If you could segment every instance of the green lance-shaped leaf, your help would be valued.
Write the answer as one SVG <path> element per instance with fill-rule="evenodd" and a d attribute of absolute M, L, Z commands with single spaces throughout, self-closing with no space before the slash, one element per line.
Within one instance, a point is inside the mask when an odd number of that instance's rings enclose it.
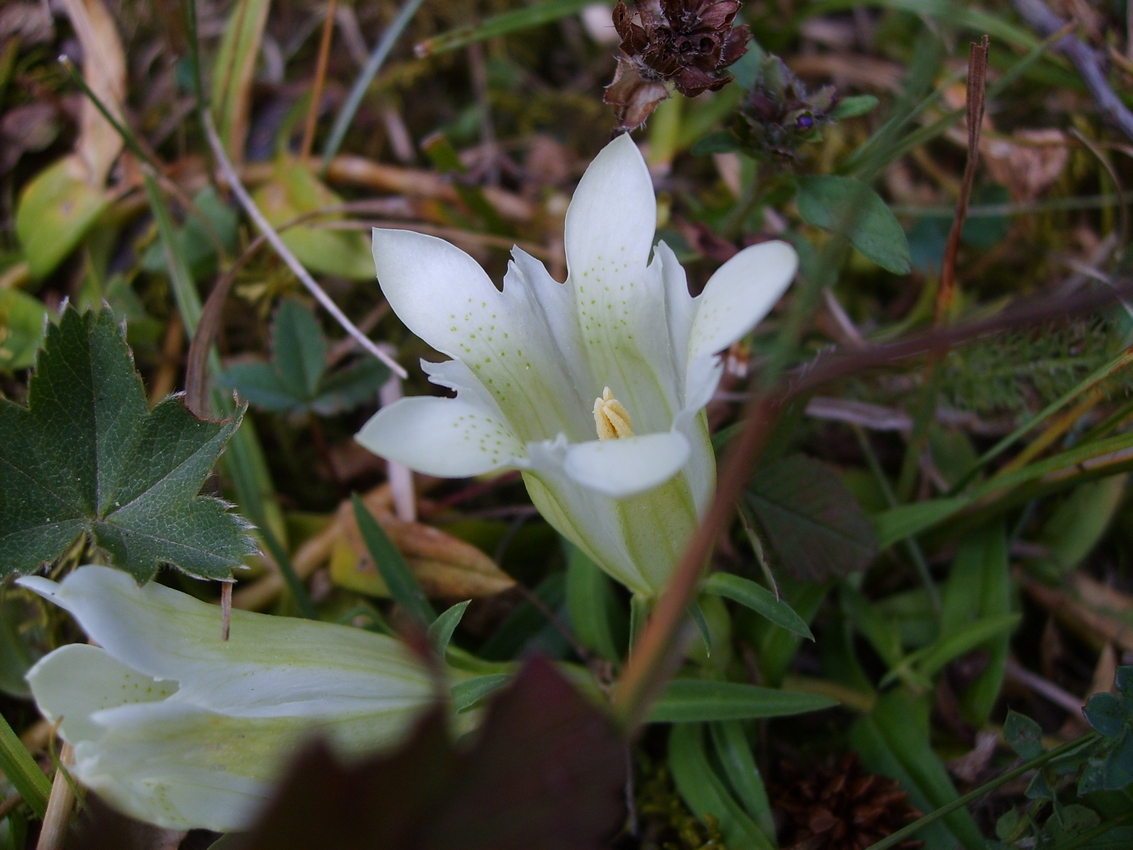
<path fill-rule="evenodd" d="M 200 578 L 227 578 L 244 557 L 256 551 L 244 521 L 219 500 L 196 495 L 240 421 L 243 411 L 222 423 L 197 419 L 174 397 L 167 398 L 150 411 L 122 331 L 109 309 L 81 314 L 70 308 L 48 333 L 29 386 L 28 408 L 0 399 L 0 575 L 31 572 L 64 554 L 80 535 L 88 534 L 113 564 L 131 573 L 138 581 L 148 581 L 164 562 Z"/>
<path fill-rule="evenodd" d="M 906 274 L 912 268 L 907 238 L 897 219 L 881 198 L 866 184 L 853 178 L 833 175 L 820 175 L 800 179 L 797 203 L 799 214 L 803 220 L 814 226 L 844 235 L 860 253 L 887 270 L 896 274 Z"/>

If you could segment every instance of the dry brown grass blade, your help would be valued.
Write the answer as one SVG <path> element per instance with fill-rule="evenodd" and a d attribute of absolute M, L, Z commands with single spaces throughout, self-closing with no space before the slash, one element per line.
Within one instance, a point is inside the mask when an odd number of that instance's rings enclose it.
<path fill-rule="evenodd" d="M 966 116 L 968 139 L 968 155 L 962 179 L 954 217 L 948 238 L 942 263 L 940 285 L 935 306 L 935 323 L 940 324 L 951 311 L 955 289 L 956 260 L 979 161 L 979 143 L 985 109 L 986 77 L 988 63 L 989 37 L 985 34 L 979 43 L 970 44 L 967 86 Z"/>
<path fill-rule="evenodd" d="M 1083 640 L 1099 649 L 1110 642 L 1127 652 L 1133 652 L 1133 624 L 1130 619 L 1133 608 L 1133 599 L 1115 589 L 1099 583 L 1083 575 L 1076 573 L 1071 576 L 1069 588 L 1048 587 L 1024 575 L 1021 579 L 1023 587 L 1032 600 L 1045 609 L 1069 630 Z"/>
<path fill-rule="evenodd" d="M 82 48 L 83 58 L 82 65 L 83 79 L 93 93 L 117 119 L 121 121 L 121 106 L 125 97 L 127 73 L 125 53 L 113 19 L 100 0 L 62 0 Z M 86 168 L 85 178 L 89 185 L 101 188 L 105 185 L 111 169 L 123 149 L 124 141 L 119 133 L 88 97 L 81 104 L 79 136 L 74 151 Z"/>
<path fill-rule="evenodd" d="M 312 89 L 310 102 L 307 113 L 299 157 L 303 160 L 310 155 L 315 133 L 320 105 L 325 84 L 327 67 L 337 8 L 337 0 L 329 0 L 325 14 L 325 18 L 316 65 L 316 74 Z"/>

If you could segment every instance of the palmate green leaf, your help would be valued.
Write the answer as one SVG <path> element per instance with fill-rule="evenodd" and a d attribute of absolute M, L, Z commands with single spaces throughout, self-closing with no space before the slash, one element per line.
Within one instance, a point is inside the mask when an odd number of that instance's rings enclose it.
<path fill-rule="evenodd" d="M 223 423 L 197 420 L 175 397 L 167 398 L 150 411 L 122 331 L 109 309 L 81 314 L 70 308 L 48 333 L 29 387 L 29 408 L 0 399 L 0 576 L 30 572 L 62 555 L 82 535 L 89 535 L 114 563 L 141 581 L 149 581 L 164 562 L 200 578 L 225 578 L 255 547 L 240 516 L 228 513 L 222 501 L 196 495 L 230 437 L 238 427 L 243 411 Z"/>

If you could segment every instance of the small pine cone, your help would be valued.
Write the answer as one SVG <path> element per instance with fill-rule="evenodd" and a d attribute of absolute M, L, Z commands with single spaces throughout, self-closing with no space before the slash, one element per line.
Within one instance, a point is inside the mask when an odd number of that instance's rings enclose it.
<path fill-rule="evenodd" d="M 908 803 L 907 792 L 899 790 L 897 781 L 878 775 L 866 773 L 861 767 L 857 753 L 851 752 L 843 756 L 836 767 L 823 766 L 805 775 L 792 763 L 782 763 L 782 782 L 773 791 L 772 806 L 781 819 L 780 842 L 783 848 L 803 847 L 807 850 L 863 850 L 919 817 L 920 813 Z M 901 850 L 914 850 L 923 846 L 920 840 L 907 840 L 896 846 Z"/>

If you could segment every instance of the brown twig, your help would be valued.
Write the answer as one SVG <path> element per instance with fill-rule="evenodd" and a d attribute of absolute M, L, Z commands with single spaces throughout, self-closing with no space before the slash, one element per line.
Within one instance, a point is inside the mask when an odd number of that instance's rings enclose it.
<path fill-rule="evenodd" d="M 1133 114 L 1111 88 L 1102 67 L 1102 63 L 1097 53 L 1074 36 L 1068 35 L 1055 42 L 1054 47 L 1067 56 L 1074 65 L 1102 114 L 1129 138 L 1133 140 Z M 1022 19 L 1041 36 L 1047 37 L 1066 27 L 1066 23 L 1053 13 L 1042 0 L 1014 0 L 1014 7 Z"/>
<path fill-rule="evenodd" d="M 966 115 L 968 135 L 968 152 L 956 206 L 956 210 L 947 241 L 941 269 L 940 285 L 935 305 L 935 324 L 945 321 L 954 300 L 956 260 L 976 175 L 979 157 L 979 141 L 985 109 L 986 77 L 988 63 L 989 37 L 985 34 L 979 43 L 970 44 L 967 84 Z"/>
<path fill-rule="evenodd" d="M 313 144 L 319 109 L 326 78 L 326 74 L 337 9 L 337 0 L 329 0 L 317 58 L 316 74 L 312 89 L 300 151 L 300 158 L 305 159 L 309 156 Z"/>
<path fill-rule="evenodd" d="M 907 358 L 942 351 L 962 342 L 1018 327 L 1096 310 L 1133 294 L 1133 281 L 1127 280 L 1115 288 L 1100 289 L 1070 298 L 1034 299 L 992 318 L 963 325 L 936 329 L 904 341 L 828 357 L 789 374 L 778 389 L 751 400 L 746 424 L 721 465 L 722 472 L 713 502 L 682 557 L 614 688 L 614 718 L 630 733 L 644 721 L 649 709 L 680 660 L 680 632 L 714 541 L 731 520 L 734 501 L 743 488 L 784 404 L 832 380 Z"/>

